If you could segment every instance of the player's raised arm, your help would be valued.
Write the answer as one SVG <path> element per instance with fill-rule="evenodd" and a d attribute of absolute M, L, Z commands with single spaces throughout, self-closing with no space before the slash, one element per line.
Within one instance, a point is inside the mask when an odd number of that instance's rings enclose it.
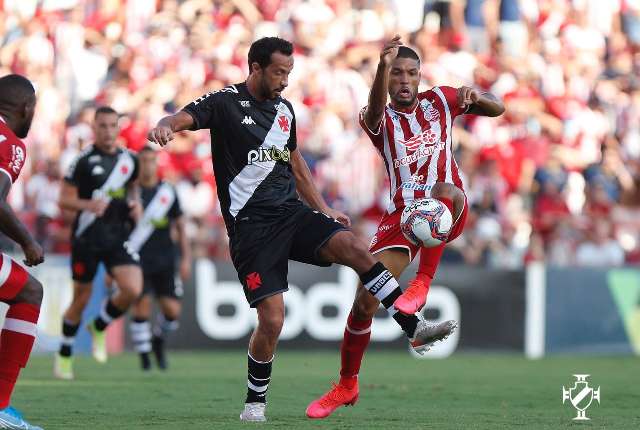
<path fill-rule="evenodd" d="M 173 139 L 173 135 L 175 132 L 192 129 L 195 123 L 193 117 L 184 111 L 180 111 L 175 114 L 165 117 L 160 120 L 155 128 L 151 129 L 148 133 L 147 139 L 151 142 L 164 146 Z"/>
<path fill-rule="evenodd" d="M 384 110 L 387 100 L 389 77 L 392 62 L 396 57 L 398 53 L 398 48 L 403 44 L 400 40 L 400 36 L 396 35 L 395 37 L 384 45 L 380 55 L 380 59 L 372 86 L 369 94 L 368 105 L 364 113 L 364 121 L 370 131 L 376 131 L 384 115 Z"/>
<path fill-rule="evenodd" d="M 461 109 L 466 109 L 466 114 L 473 114 L 483 116 L 496 117 L 501 115 L 505 110 L 503 102 L 494 95 L 488 92 L 483 92 L 471 87 L 461 86 L 457 91 L 457 102 Z"/>
<path fill-rule="evenodd" d="M 315 185 L 312 175 L 306 162 L 300 153 L 297 149 L 291 152 L 291 163 L 296 182 L 296 187 L 301 197 L 313 208 L 337 220 L 348 228 L 351 224 L 350 218 L 345 214 L 329 207 Z"/>
<path fill-rule="evenodd" d="M 11 179 L 6 175 L 0 173 L 0 230 L 9 237 L 21 246 L 25 255 L 25 265 L 32 266 L 42 263 L 44 260 L 44 255 L 42 247 L 38 244 L 28 231 L 24 225 L 19 221 L 10 205 L 5 201 L 11 186 Z"/>

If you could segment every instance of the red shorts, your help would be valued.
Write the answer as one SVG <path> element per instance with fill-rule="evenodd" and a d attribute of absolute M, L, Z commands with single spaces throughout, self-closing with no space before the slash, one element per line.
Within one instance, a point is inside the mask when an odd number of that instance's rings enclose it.
<path fill-rule="evenodd" d="M 11 259 L 8 255 L 2 254 L 0 265 L 0 301 L 6 301 L 13 300 L 27 282 L 29 276 L 27 271 L 20 265 Z"/>
<path fill-rule="evenodd" d="M 407 249 L 409 253 L 410 261 L 416 256 L 421 247 L 413 244 L 403 234 L 400 227 L 400 221 L 403 208 L 400 208 L 391 214 L 385 213 L 380 222 L 378 229 L 371 242 L 369 249 L 372 254 L 375 254 L 386 249 L 401 248 Z M 468 212 L 468 205 L 466 199 L 464 207 L 460 215 L 453 225 L 446 243 L 448 243 L 454 240 L 463 232 Z"/>

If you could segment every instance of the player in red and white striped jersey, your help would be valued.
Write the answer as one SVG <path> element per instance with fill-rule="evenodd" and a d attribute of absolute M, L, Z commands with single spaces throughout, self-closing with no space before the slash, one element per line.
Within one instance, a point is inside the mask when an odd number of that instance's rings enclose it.
<path fill-rule="evenodd" d="M 0 428 L 13 429 L 42 430 L 26 422 L 18 411 L 10 406 L 11 396 L 21 369 L 25 367 L 29 358 L 35 338 L 43 293 L 41 284 L 20 265 L 5 254 L 0 255 L 0 301 L 9 305 L 0 336 Z M 0 78 L 0 230 L 21 246 L 25 256 L 24 263 L 28 266 L 34 266 L 44 261 L 43 250 L 19 220 L 5 200 L 13 182 L 17 180 L 26 159 L 26 149 L 24 143 L 19 139 L 27 136 L 33 116 L 36 102 L 35 91 L 30 81 L 19 75 L 8 75 Z"/>
<path fill-rule="evenodd" d="M 370 94 L 368 106 L 362 109 L 360 116 L 360 124 L 384 159 L 390 181 L 391 202 L 372 241 L 370 249 L 384 264 L 388 264 L 395 276 L 399 276 L 420 250 L 420 262 L 417 275 L 403 294 L 394 303 L 395 309 L 406 314 L 413 314 L 424 306 L 431 281 L 440 260 L 445 244 L 432 248 L 420 248 L 407 240 L 400 231 L 400 217 L 405 206 L 417 198 L 430 197 L 440 200 L 452 212 L 454 223 L 447 242 L 452 241 L 462 233 L 467 213 L 467 205 L 460 173 L 452 152 L 452 125 L 456 117 L 465 114 L 500 116 L 504 110 L 503 103 L 493 95 L 468 87 L 437 86 L 419 94 L 418 87 L 420 80 L 420 60 L 415 51 L 402 45 L 398 36 L 384 46 L 376 76 Z M 376 301 L 359 294 L 372 316 L 377 308 Z M 385 106 L 388 92 L 392 101 Z M 357 310 L 363 306 L 353 306 Z"/>
<path fill-rule="evenodd" d="M 452 212 L 455 222 L 448 239 L 452 240 L 462 232 L 466 215 L 466 200 L 457 165 L 452 155 L 451 136 L 452 124 L 456 116 L 464 114 L 499 116 L 504 110 L 503 103 L 493 96 L 468 87 L 455 88 L 443 86 L 418 94 L 420 78 L 420 59 L 414 51 L 402 45 L 397 35 L 383 47 L 375 79 L 370 93 L 368 106 L 361 111 L 360 123 L 385 161 L 391 185 L 391 201 L 369 249 L 395 277 L 399 277 L 420 250 L 421 255 L 418 275 L 406 291 L 395 300 L 393 306 L 386 307 L 407 334 L 414 350 L 423 354 L 435 342 L 447 338 L 457 326 L 455 320 L 432 324 L 419 320 L 414 315 L 425 303 L 427 293 L 445 244 L 435 248 L 420 248 L 410 243 L 400 231 L 400 216 L 405 205 L 418 198 L 431 197 L 442 201 Z M 331 414 L 337 407 L 354 403 L 358 395 L 357 378 L 364 353 L 371 335 L 371 321 L 381 303 L 360 284 L 345 330 L 341 351 L 340 382 L 329 392 L 309 406 L 306 415 L 316 418 L 323 418 Z M 386 106 L 387 94 L 391 96 L 391 103 Z"/>

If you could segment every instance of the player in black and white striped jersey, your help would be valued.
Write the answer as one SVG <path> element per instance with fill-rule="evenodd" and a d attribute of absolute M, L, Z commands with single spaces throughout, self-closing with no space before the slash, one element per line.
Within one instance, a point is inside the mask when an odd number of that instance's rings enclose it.
<path fill-rule="evenodd" d="M 157 153 L 152 147 L 146 146 L 138 154 L 140 166 L 139 183 L 139 191 L 144 209 L 142 216 L 127 241 L 127 246 L 140 255 L 144 279 L 144 286 L 142 295 L 132 308 L 132 320 L 130 324 L 130 331 L 135 350 L 140 354 L 142 370 L 147 370 L 151 368 L 150 352 L 153 351 L 158 367 L 163 370 L 167 368 L 165 345 L 166 337 L 178 328 L 178 322 L 181 310 L 182 285 L 191 277 L 191 253 L 189 241 L 185 229 L 185 222 L 177 195 L 173 186 L 159 179 L 157 167 Z M 150 321 L 152 310 L 152 294 L 156 296 L 159 307 L 157 322 L 153 329 Z M 179 257 L 178 271 L 179 277 L 176 277 L 176 263 Z"/>
<path fill-rule="evenodd" d="M 368 252 L 366 245 L 349 230 L 350 218 L 345 214 L 328 206 L 317 188 L 308 166 L 297 148 L 295 113 L 291 104 L 280 93 L 287 87 L 289 74 L 293 68 L 293 47 L 290 42 L 276 37 L 267 37 L 254 41 L 248 55 L 250 73 L 246 81 L 200 97 L 175 114 L 164 118 L 149 132 L 148 139 L 163 146 L 173 139 L 173 133 L 184 130 L 210 129 L 214 172 L 221 207 L 230 240 L 231 256 L 250 306 L 257 309 L 258 324 L 251 337 L 248 354 L 247 398 L 240 419 L 244 421 L 265 421 L 266 398 L 276 346 L 284 320 L 285 308 L 282 294 L 288 290 L 288 259 L 319 266 L 328 266 L 335 262 L 350 267 L 359 274 L 365 288 L 386 306 L 390 307 L 401 291 L 397 282 L 387 269 Z M 358 396 L 357 377 L 340 386 L 341 397 L 338 405 L 354 403 Z M 418 316 L 396 313 L 393 317 L 406 332 L 413 334 L 418 323 Z M 361 327 L 361 331 L 370 331 L 370 327 Z"/>
<path fill-rule="evenodd" d="M 60 379 L 73 379 L 72 350 L 83 312 L 91 296 L 92 285 L 99 263 L 103 262 L 120 287 L 118 292 L 104 300 L 99 316 L 87 326 L 92 336 L 93 357 L 99 362 L 107 362 L 106 335 L 105 329 L 114 320 L 123 315 L 142 292 L 142 274 L 139 264 L 139 256 L 125 246 L 127 238 L 141 214 L 141 207 L 134 183 L 138 174 L 138 162 L 136 157 L 126 149 L 118 147 L 117 138 L 120 129 L 118 112 L 109 107 L 101 107 L 96 110 L 93 126 L 95 142 L 78 156 L 65 176 L 60 193 L 60 206 L 76 214 L 71 236 L 71 265 L 74 291 L 72 302 L 63 315 L 62 333 L 63 338 L 60 350 L 55 356 L 54 375 Z"/>

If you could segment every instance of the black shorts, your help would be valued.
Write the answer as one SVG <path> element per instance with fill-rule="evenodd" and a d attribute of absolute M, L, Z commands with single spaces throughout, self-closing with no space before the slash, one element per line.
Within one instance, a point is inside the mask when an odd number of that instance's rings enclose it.
<path fill-rule="evenodd" d="M 251 307 L 255 307 L 259 301 L 265 298 L 288 290 L 288 259 L 318 266 L 331 266 L 330 262 L 323 261 L 318 255 L 319 249 L 336 233 L 348 229 L 336 220 L 306 206 L 302 205 L 280 219 L 267 222 L 250 218 L 236 223 L 234 233 L 230 239 L 231 256 L 246 297 Z"/>
<path fill-rule="evenodd" d="M 92 282 L 100 262 L 104 263 L 109 273 L 113 267 L 124 265 L 140 265 L 140 256 L 135 252 L 128 250 L 125 245 L 126 239 L 122 239 L 122 241 L 105 241 L 98 244 L 82 238 L 72 240 L 71 259 L 72 277 L 74 281 L 85 283 Z"/>
<path fill-rule="evenodd" d="M 174 268 L 171 267 L 164 270 L 150 272 L 150 271 L 143 268 L 144 280 L 143 295 L 149 294 L 153 293 L 156 297 L 167 297 L 177 299 L 181 299 L 183 295 L 182 281 L 176 279 L 176 273 Z"/>

